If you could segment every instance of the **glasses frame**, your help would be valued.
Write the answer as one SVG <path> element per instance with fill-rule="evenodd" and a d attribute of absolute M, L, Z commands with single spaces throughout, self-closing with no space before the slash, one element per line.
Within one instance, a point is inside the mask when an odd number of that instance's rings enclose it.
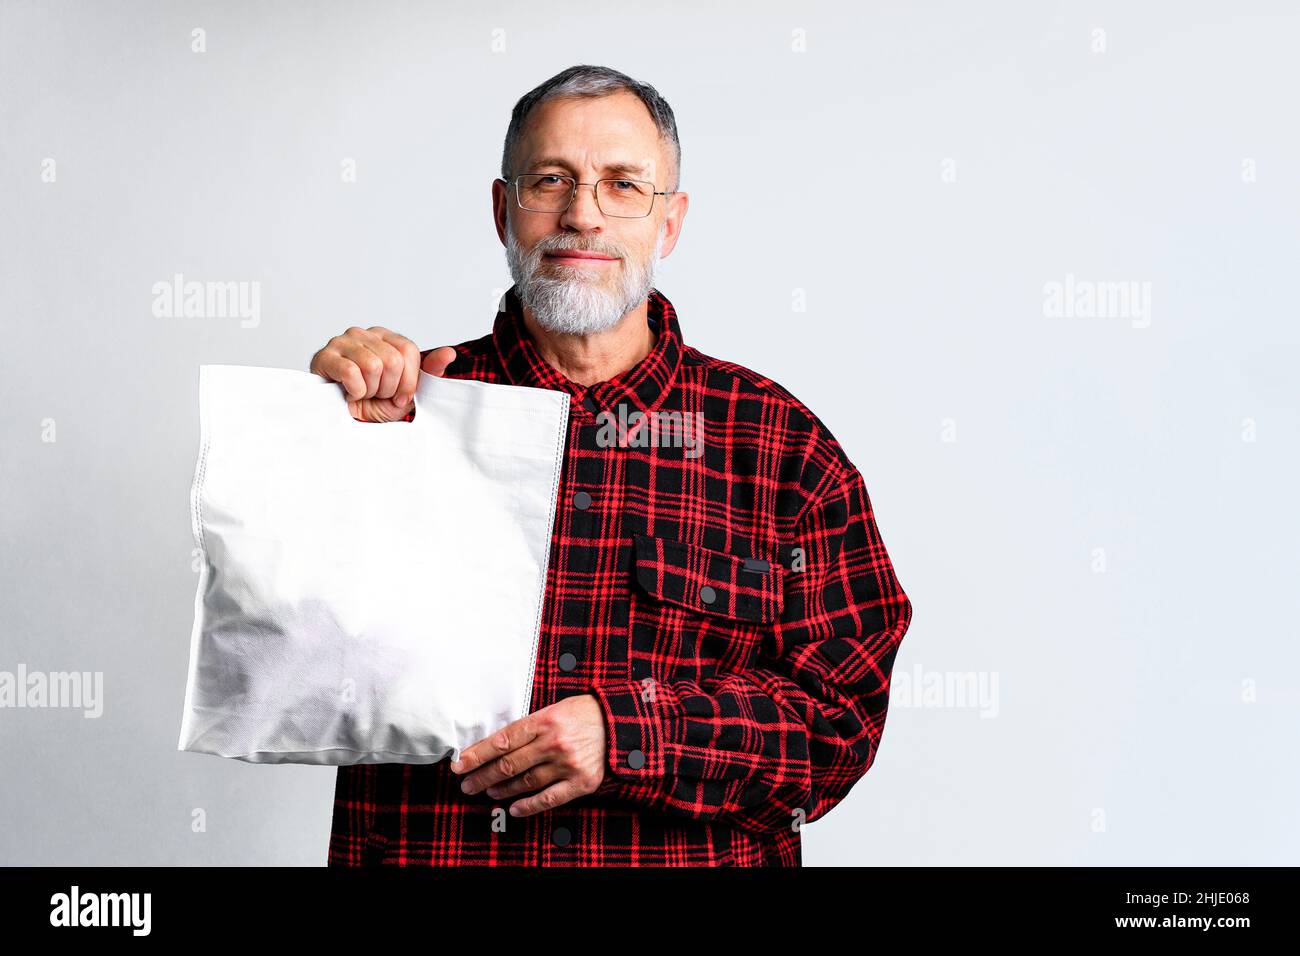
<path fill-rule="evenodd" d="M 654 183 L 649 181 L 631 179 L 627 177 L 612 177 L 598 180 L 594 183 L 582 183 L 577 181 L 575 177 L 553 173 L 534 173 L 515 174 L 508 180 L 502 180 L 508 186 L 512 186 L 517 206 L 520 210 L 550 215 L 564 214 L 570 208 L 579 186 L 591 186 L 596 204 L 602 215 L 612 218 L 621 218 L 632 219 L 649 217 L 654 208 L 654 197 L 672 195 L 680 191 L 658 191 L 653 189 Z M 625 216 L 605 212 L 600 205 L 598 188 L 599 184 L 607 181 L 636 183 L 651 186 L 651 202 L 646 212 L 639 216 Z M 522 204 L 519 188 L 519 180 L 525 176 L 550 176 L 569 181 L 571 185 L 569 198 L 562 209 L 547 211 L 532 209 Z"/>

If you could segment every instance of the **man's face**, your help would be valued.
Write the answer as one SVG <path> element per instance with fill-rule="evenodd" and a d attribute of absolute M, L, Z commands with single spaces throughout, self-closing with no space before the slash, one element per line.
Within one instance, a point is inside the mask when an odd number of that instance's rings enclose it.
<path fill-rule="evenodd" d="M 605 216 L 597 206 L 592 186 L 581 186 L 565 213 L 546 213 L 523 210 L 515 202 L 514 187 L 494 182 L 494 204 L 511 274 L 521 299 L 543 328 L 556 332 L 590 334 L 608 329 L 642 302 L 655 283 L 658 262 L 675 244 L 686 205 L 686 195 L 656 196 L 651 213 L 642 219 Z M 542 104 L 531 115 L 518 145 L 513 173 L 546 173 L 571 176 L 583 184 L 603 178 L 621 178 L 650 181 L 658 192 L 670 187 L 669 155 L 645 106 L 631 93 L 620 93 L 598 98 L 563 98 Z M 609 258 L 583 260 L 562 255 L 577 249 Z"/>

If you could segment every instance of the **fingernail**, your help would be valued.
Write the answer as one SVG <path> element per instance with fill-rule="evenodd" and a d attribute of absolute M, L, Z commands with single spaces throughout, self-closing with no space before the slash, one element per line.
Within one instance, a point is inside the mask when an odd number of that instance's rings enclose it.
<path fill-rule="evenodd" d="M 470 780 L 467 779 L 462 782 L 461 788 L 463 792 L 467 793 L 471 792 L 472 785 Z"/>

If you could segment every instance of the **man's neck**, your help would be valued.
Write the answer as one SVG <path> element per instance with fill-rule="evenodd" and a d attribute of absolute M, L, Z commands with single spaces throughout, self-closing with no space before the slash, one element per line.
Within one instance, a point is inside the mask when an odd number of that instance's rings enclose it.
<path fill-rule="evenodd" d="M 609 380 L 634 367 L 652 351 L 656 342 L 656 334 L 648 325 L 648 302 L 642 302 L 638 307 L 622 317 L 614 326 L 602 332 L 585 335 L 551 332 L 541 327 L 528 308 L 524 307 L 524 322 L 542 357 L 568 379 L 579 385 L 588 386 Z"/>

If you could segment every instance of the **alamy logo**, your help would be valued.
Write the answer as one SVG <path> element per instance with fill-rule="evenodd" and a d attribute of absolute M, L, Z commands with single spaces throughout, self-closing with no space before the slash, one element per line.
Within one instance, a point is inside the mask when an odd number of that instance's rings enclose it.
<path fill-rule="evenodd" d="M 177 272 L 170 281 L 158 281 L 152 287 L 153 299 L 152 314 L 160 318 L 239 318 L 241 327 L 252 328 L 260 325 L 260 281 L 186 281 L 183 274 Z"/>
<path fill-rule="evenodd" d="M 1043 285 L 1044 300 L 1042 309 L 1046 318 L 1112 318 L 1129 319 L 1133 328 L 1147 328 L 1151 321 L 1151 283 L 1147 281 L 1097 281 L 1076 279 L 1072 273 L 1067 273 L 1064 282 L 1050 281 Z"/>
<path fill-rule="evenodd" d="M 895 667 L 890 682 L 890 705 L 911 708 L 970 709 L 979 711 L 981 718 L 995 718 L 999 711 L 998 672 L 973 672 L 926 670 L 918 663 L 911 671 Z"/>
<path fill-rule="evenodd" d="M 16 672 L 0 671 L 0 708 L 81 708 L 85 718 L 98 718 L 103 712 L 103 672 L 29 672 L 24 663 L 19 663 Z"/>
<path fill-rule="evenodd" d="M 78 885 L 73 885 L 69 893 L 56 893 L 51 898 L 50 926 L 59 927 L 131 927 L 135 936 L 148 936 L 151 928 L 151 893 L 81 893 Z"/>
<path fill-rule="evenodd" d="M 617 416 L 611 411 L 601 411 L 595 417 L 599 426 L 596 437 L 598 447 L 682 447 L 686 458 L 694 459 L 703 453 L 703 440 L 704 430 L 702 413 L 655 410 L 647 414 L 639 410 L 629 412 L 626 404 L 620 403 L 617 407 Z"/>

